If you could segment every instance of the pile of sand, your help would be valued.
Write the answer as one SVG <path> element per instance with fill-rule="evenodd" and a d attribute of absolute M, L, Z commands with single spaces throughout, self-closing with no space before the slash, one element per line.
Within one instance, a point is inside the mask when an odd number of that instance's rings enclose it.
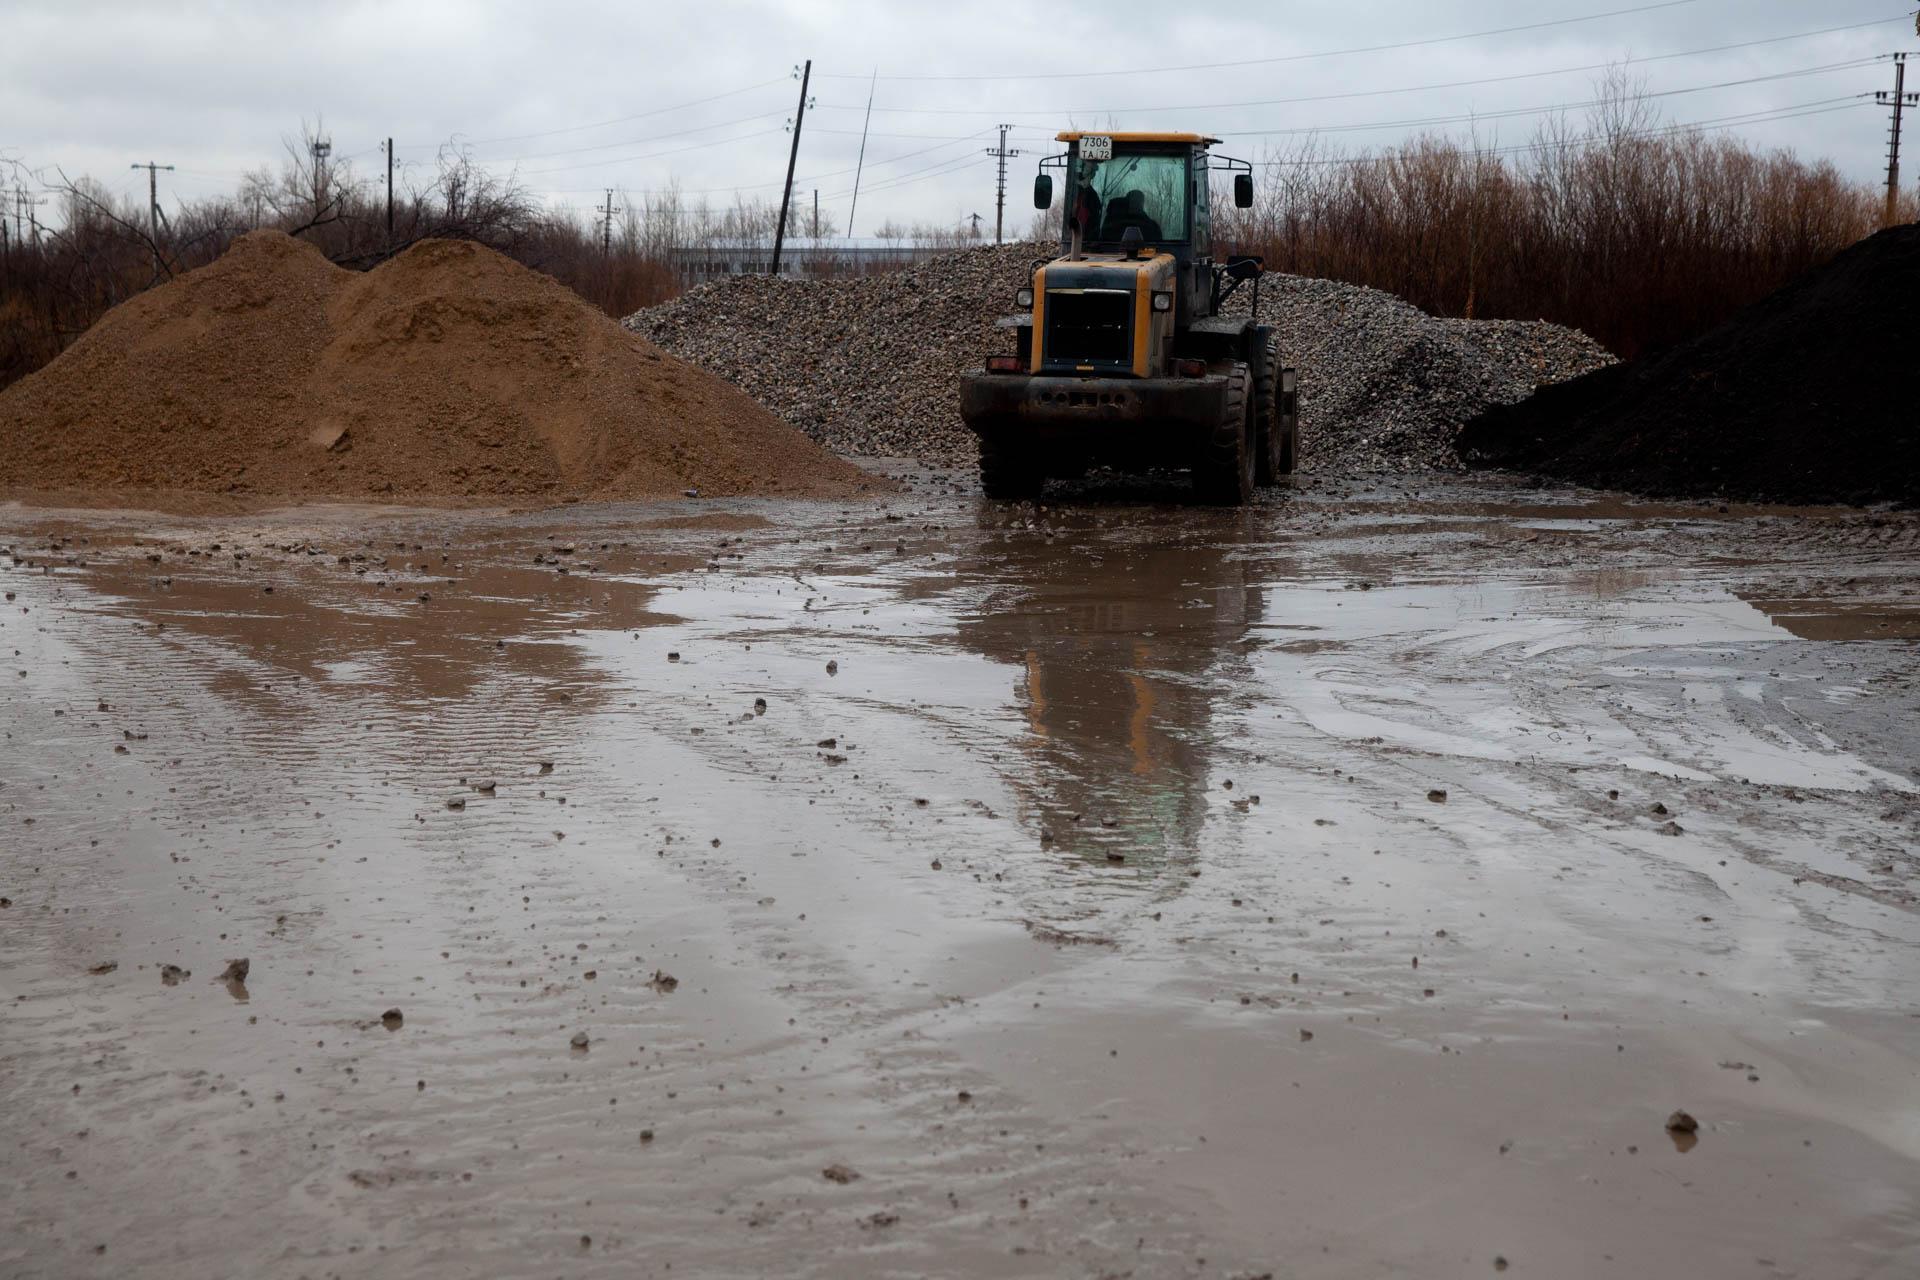
<path fill-rule="evenodd" d="M 1522 403 L 1491 410 L 1462 430 L 1457 447 L 1470 463 L 1518 468 L 1584 483 L 1660 495 L 1713 496 L 1793 503 L 1920 503 L 1920 224 L 1881 231 L 1698 338 L 1665 352 L 1542 390 Z"/>
<path fill-rule="evenodd" d="M 836 496 L 876 482 L 826 452 L 721 379 L 663 354 L 554 281 L 475 243 L 428 240 L 364 275 L 334 267 L 316 248 L 275 231 L 242 237 L 219 261 L 115 307 L 58 359 L 0 394 L 0 487 L 61 491 L 146 491 L 397 499 L 611 499 L 682 493 Z"/>

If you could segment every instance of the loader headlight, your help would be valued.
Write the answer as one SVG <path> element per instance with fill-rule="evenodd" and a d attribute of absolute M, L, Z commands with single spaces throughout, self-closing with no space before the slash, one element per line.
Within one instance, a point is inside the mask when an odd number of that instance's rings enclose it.
<path fill-rule="evenodd" d="M 1151 306 L 1154 311 L 1165 312 L 1173 309 L 1173 294 L 1169 291 L 1157 291 L 1152 294 Z"/>
<path fill-rule="evenodd" d="M 1017 290 L 1016 295 L 1016 305 L 1023 309 L 1030 309 L 1034 302 L 1034 290 L 1030 287 L 1024 287 Z"/>

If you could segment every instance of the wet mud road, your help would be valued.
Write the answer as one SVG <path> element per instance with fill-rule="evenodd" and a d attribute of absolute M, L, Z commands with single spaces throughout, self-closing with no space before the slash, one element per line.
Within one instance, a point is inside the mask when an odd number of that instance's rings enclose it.
<path fill-rule="evenodd" d="M 928 495 L 860 505 L 685 503 L 496 515 L 322 509 L 200 519 L 0 509 L 0 730 L 0 1274 L 12 1277 L 382 1276 L 1901 1277 L 1920 1273 L 1920 527 L 1912 518 L 1620 505 L 1578 495 L 1444 484 L 1410 492 L 1306 490 L 1239 514 L 1107 505 L 1041 514 Z"/>

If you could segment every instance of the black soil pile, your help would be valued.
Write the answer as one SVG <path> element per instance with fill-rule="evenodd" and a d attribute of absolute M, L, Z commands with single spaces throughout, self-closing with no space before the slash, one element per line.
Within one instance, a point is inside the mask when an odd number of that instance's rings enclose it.
<path fill-rule="evenodd" d="M 1468 464 L 1525 470 L 1588 484 L 1666 496 L 1712 496 L 1785 503 L 1920 504 L 1920 224 L 1881 231 L 1700 337 L 1665 353 L 1543 388 L 1525 401 L 1489 410 L 1463 428 L 1455 445 Z"/>

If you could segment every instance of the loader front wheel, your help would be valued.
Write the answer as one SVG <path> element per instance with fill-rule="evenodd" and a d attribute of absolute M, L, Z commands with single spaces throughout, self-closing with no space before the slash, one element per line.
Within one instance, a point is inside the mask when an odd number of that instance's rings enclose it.
<path fill-rule="evenodd" d="M 996 441 L 983 438 L 980 445 L 980 479 L 983 492 L 988 499 L 1000 501 L 1032 500 L 1040 496 L 1046 478 L 1044 468 L 1030 450 L 1002 441 Z"/>
<path fill-rule="evenodd" d="M 1213 436 L 1192 468 L 1196 495 L 1201 501 L 1217 505 L 1241 505 L 1253 500 L 1256 475 L 1256 421 L 1251 409 L 1251 375 L 1246 363 L 1234 362 L 1229 368 L 1221 418 Z"/>

